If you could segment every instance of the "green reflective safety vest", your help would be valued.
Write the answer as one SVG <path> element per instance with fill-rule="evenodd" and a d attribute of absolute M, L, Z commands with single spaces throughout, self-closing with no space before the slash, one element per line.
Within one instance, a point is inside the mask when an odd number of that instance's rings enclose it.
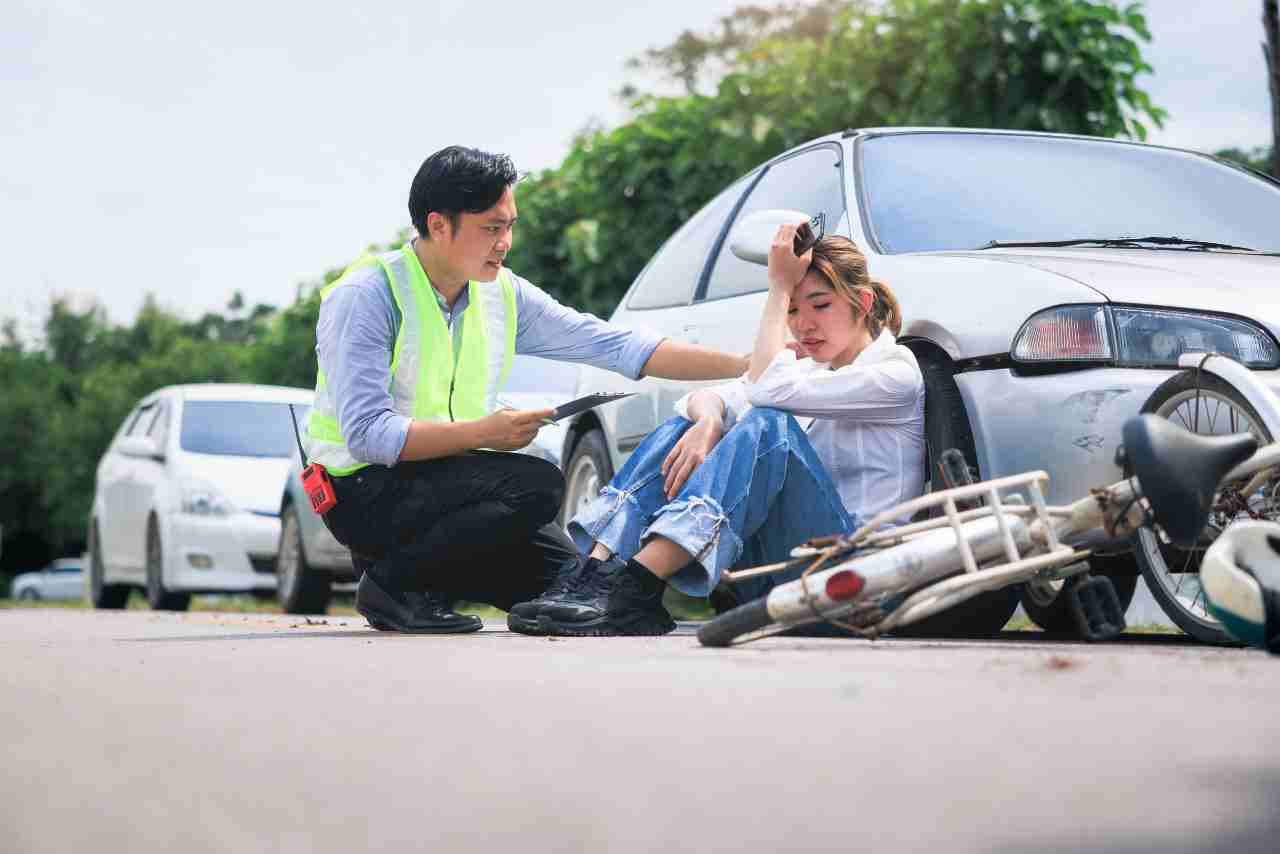
<path fill-rule="evenodd" d="M 510 369 L 515 348 L 516 310 L 515 289 L 508 269 L 502 268 L 494 284 L 468 282 L 469 304 L 462 316 L 462 345 L 456 355 L 450 331 L 433 289 L 410 244 L 399 251 L 361 258 L 321 292 L 322 302 L 361 273 L 375 266 L 382 268 L 402 320 L 394 343 L 390 368 L 390 390 L 394 412 L 416 420 L 439 422 L 476 420 L 496 410 L 496 396 Z M 369 465 L 352 457 L 341 433 L 336 404 L 322 370 L 318 372 L 314 403 L 307 425 L 307 454 L 309 462 L 322 464 L 331 475 L 344 476 Z"/>

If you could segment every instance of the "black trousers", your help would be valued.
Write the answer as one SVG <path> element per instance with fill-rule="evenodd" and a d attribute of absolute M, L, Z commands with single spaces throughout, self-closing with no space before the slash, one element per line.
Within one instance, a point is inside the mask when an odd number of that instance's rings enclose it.
<path fill-rule="evenodd" d="M 460 456 L 397 464 L 393 467 L 369 466 L 349 476 L 333 478 L 338 503 L 324 518 L 336 539 L 353 550 L 357 568 L 369 572 L 378 583 L 391 589 L 439 592 L 454 598 L 486 603 L 507 611 L 516 603 L 536 598 L 549 584 L 559 566 L 577 554 L 571 542 L 555 521 L 564 493 L 564 474 L 551 463 L 526 455 L 477 450 Z"/>

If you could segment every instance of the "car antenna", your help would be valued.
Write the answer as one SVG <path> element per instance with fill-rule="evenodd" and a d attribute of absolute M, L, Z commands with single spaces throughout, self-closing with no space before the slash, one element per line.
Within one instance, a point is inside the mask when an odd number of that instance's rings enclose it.
<path fill-rule="evenodd" d="M 295 412 L 293 404 L 288 404 L 288 408 L 290 412 L 295 438 L 300 454 L 302 465 L 305 467 L 307 463 L 306 455 L 302 445 Z"/>

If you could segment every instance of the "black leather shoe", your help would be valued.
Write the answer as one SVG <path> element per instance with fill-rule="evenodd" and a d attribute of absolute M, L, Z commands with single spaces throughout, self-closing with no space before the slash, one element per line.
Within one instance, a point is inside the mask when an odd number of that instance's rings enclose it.
<path fill-rule="evenodd" d="M 508 626 L 510 630 L 522 633 L 538 635 L 543 634 L 538 623 L 538 615 L 544 607 L 574 593 L 581 582 L 596 570 L 601 562 L 596 558 L 576 556 L 560 566 L 547 589 L 535 599 L 514 605 L 508 613 Z"/>
<path fill-rule="evenodd" d="M 674 630 L 675 624 L 661 601 L 666 584 L 635 561 L 624 561 L 615 557 L 602 563 L 579 583 L 576 590 L 543 606 L 538 613 L 537 621 L 542 634 L 572 636 L 662 635 Z"/>
<path fill-rule="evenodd" d="M 478 617 L 462 615 L 453 611 L 450 600 L 439 594 L 404 591 L 392 593 L 382 589 L 367 572 L 362 575 L 356 591 L 355 609 L 367 619 L 371 627 L 383 631 L 423 634 L 471 632 L 481 630 L 483 623 Z"/>

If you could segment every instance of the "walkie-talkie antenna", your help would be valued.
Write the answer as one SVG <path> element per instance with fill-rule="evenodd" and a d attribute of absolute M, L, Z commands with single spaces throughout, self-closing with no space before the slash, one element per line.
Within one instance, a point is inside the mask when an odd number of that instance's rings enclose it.
<path fill-rule="evenodd" d="M 300 454 L 302 465 L 305 467 L 307 463 L 306 454 L 302 445 L 295 412 L 293 404 L 288 404 L 288 408 L 290 412 L 296 441 Z"/>

